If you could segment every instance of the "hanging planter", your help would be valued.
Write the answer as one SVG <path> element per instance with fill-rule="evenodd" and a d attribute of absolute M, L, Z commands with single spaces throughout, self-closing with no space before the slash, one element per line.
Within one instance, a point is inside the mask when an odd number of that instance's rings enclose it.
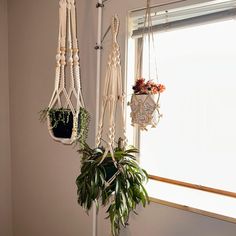
<path fill-rule="evenodd" d="M 135 211 L 137 205 L 141 203 L 145 207 L 149 202 L 148 194 L 145 189 L 144 184 L 148 178 L 147 174 L 144 170 L 140 168 L 135 158 L 136 151 L 138 150 L 133 147 L 124 148 L 119 144 L 114 151 L 114 157 L 116 161 L 116 166 L 109 151 L 104 158 L 105 148 L 98 148 L 92 149 L 87 146 L 80 151 L 83 155 L 81 173 L 76 180 L 78 197 L 78 203 L 88 211 L 90 210 L 94 201 L 95 201 L 98 209 L 100 201 L 102 206 L 107 207 L 107 212 L 111 225 L 111 231 L 113 236 L 118 236 L 120 231 L 121 226 L 126 227 L 128 224 L 130 213 Z"/>
<path fill-rule="evenodd" d="M 138 150 L 133 147 L 126 147 L 127 140 L 125 133 L 124 100 L 122 85 L 120 54 L 119 46 L 117 41 L 117 37 L 119 28 L 119 19 L 115 15 L 112 19 L 111 29 L 112 35 L 112 48 L 108 58 L 105 80 L 104 81 L 104 89 L 102 98 L 100 118 L 97 131 L 96 144 L 96 148 L 92 149 L 86 143 L 80 151 L 82 153 L 81 172 L 76 181 L 77 186 L 78 202 L 86 211 L 90 210 L 93 202 L 95 202 L 98 209 L 100 204 L 108 207 L 107 212 L 109 220 L 110 218 L 112 236 L 118 236 L 120 231 L 121 226 L 127 226 L 128 220 L 130 215 L 135 209 L 138 204 L 142 203 L 144 207 L 149 202 L 147 193 L 144 187 L 144 182 L 147 181 L 147 174 L 137 163 L 135 156 Z M 118 145 L 116 145 L 116 137 L 120 137 L 118 141 Z M 118 130 L 116 126 L 117 123 L 121 124 Z"/>
<path fill-rule="evenodd" d="M 134 93 L 133 94 L 130 102 L 131 110 L 131 121 L 133 126 L 137 126 L 141 130 L 147 130 L 148 126 L 156 127 L 162 115 L 160 113 L 160 107 L 159 103 L 160 99 L 160 94 L 165 90 L 165 86 L 159 83 L 158 82 L 157 65 L 156 61 L 155 48 L 153 37 L 152 24 L 151 18 L 150 4 L 150 0 L 147 0 L 147 5 L 143 27 L 143 31 L 141 40 L 141 44 L 138 53 L 136 73 L 137 72 L 136 78 L 136 82 L 133 88 Z M 147 40 L 148 55 L 148 59 L 147 61 L 145 57 L 145 62 L 148 61 L 148 75 L 149 80 L 145 83 L 145 79 L 140 76 L 139 73 L 142 73 L 141 70 L 142 69 L 143 51 L 144 35 L 145 31 L 148 32 L 146 36 L 148 41 Z M 154 65 L 155 76 L 151 78 L 151 64 L 155 64 Z M 154 52 L 153 56 L 152 58 L 150 54 Z M 151 63 L 151 59 L 154 59 L 153 63 Z"/>
<path fill-rule="evenodd" d="M 149 126 L 156 127 L 161 116 L 159 109 L 159 102 L 160 94 L 165 90 L 165 86 L 161 84 L 158 84 L 154 82 L 149 80 L 150 81 L 145 82 L 145 79 L 142 78 L 137 80 L 135 85 L 133 87 L 134 93 L 132 96 L 130 104 L 131 108 L 131 119 L 132 125 L 138 125 L 138 127 L 142 130 L 146 130 L 148 125 Z"/>
<path fill-rule="evenodd" d="M 41 120 L 43 121 L 47 120 L 49 133 L 53 139 L 64 144 L 71 144 L 79 140 L 81 144 L 85 142 L 87 135 L 89 119 L 89 115 L 85 108 L 81 89 L 79 57 L 78 53 L 79 51 L 76 32 L 76 17 L 75 4 L 74 0 L 59 0 L 59 36 L 56 60 L 55 85 L 50 102 L 47 108 L 41 111 Z"/>

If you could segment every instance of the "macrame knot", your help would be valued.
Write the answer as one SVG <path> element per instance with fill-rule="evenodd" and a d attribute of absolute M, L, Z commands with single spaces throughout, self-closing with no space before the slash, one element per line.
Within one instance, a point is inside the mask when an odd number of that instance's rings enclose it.
<path fill-rule="evenodd" d="M 107 124 L 106 130 L 106 134 L 104 131 L 104 138 L 103 140 L 106 145 L 106 150 L 103 159 L 104 159 L 106 155 L 110 152 L 114 165 L 117 166 L 117 162 L 115 159 L 114 153 L 116 130 L 117 132 L 116 125 L 117 119 L 118 117 L 122 119 L 122 125 L 125 126 L 124 121 L 124 106 L 123 102 L 119 102 L 119 104 L 121 107 L 121 112 L 117 113 L 118 101 L 123 101 L 122 80 L 121 76 L 120 53 L 120 49 L 117 41 L 117 37 L 119 29 L 119 20 L 117 16 L 113 16 L 111 25 L 112 41 L 112 45 L 111 50 L 108 57 L 107 64 L 107 69 L 105 77 L 104 85 L 104 89 L 100 117 L 100 124 Z M 97 145 L 102 138 L 102 126 L 99 126 L 99 130 L 97 136 Z M 118 132 L 122 132 L 121 136 L 124 136 L 124 139 L 126 139 L 125 134 L 125 129 L 124 127 Z"/>
<path fill-rule="evenodd" d="M 59 6 L 62 7 L 64 7 L 62 6 L 66 4 L 66 0 L 60 0 L 59 2 Z"/>

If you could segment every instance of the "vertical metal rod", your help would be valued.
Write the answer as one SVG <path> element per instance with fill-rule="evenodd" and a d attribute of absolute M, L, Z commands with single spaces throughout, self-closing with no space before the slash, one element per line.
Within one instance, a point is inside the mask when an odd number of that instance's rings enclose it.
<path fill-rule="evenodd" d="M 92 236 L 97 236 L 97 218 L 96 205 L 97 204 L 93 203 L 93 229 Z"/>
<path fill-rule="evenodd" d="M 96 108 L 95 127 L 96 127 L 95 144 L 96 146 L 96 139 L 98 131 L 99 119 L 100 92 L 100 88 L 101 70 L 101 50 L 102 30 L 102 8 L 103 2 L 102 0 L 98 0 L 98 6 L 97 4 L 98 13 L 97 40 L 97 47 L 98 45 L 97 54 L 97 61 L 96 80 Z M 92 236 L 97 236 L 97 212 L 96 205 L 97 204 L 93 203 L 93 227 Z"/>

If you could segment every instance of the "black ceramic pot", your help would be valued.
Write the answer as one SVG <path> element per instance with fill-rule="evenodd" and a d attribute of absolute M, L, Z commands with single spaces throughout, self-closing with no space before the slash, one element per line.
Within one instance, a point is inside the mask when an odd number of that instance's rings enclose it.
<path fill-rule="evenodd" d="M 68 122 L 59 121 L 55 126 L 55 120 L 53 120 L 51 121 L 51 125 L 53 128 L 52 130 L 55 137 L 60 138 L 71 138 L 73 126 L 73 115 L 71 111 L 69 111 L 69 117 Z M 63 111 L 55 111 L 55 116 L 56 120 L 60 120 L 58 119 L 63 115 Z"/>

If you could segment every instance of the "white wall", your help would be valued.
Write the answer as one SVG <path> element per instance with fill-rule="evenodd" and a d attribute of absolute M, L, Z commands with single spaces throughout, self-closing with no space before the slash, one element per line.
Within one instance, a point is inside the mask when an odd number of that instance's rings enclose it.
<path fill-rule="evenodd" d="M 0 54 L 1 52 L 0 61 L 0 109 L 1 107 L 0 114 L 0 236 L 12 236 L 11 206 L 11 171 L 10 148 L 9 121 L 9 93 L 8 70 L 8 39 L 7 0 L 0 0 Z"/>
<path fill-rule="evenodd" d="M 62 145 L 51 140 L 47 131 L 45 124 L 40 124 L 38 118 L 38 111 L 47 105 L 52 92 L 57 38 L 58 14 L 57 15 L 58 0 L 9 0 L 9 26 L 10 86 L 11 90 L 10 97 L 12 156 L 14 224 L 14 236 L 92 236 L 92 221 L 76 203 L 76 192 L 75 179 L 79 172 L 80 160 L 74 149 Z M 145 209 L 140 208 L 138 217 L 131 216 L 130 227 L 126 230 L 122 231 L 121 236 L 201 236 L 236 236 L 236 225 L 159 205 L 154 203 Z M 79 34 L 83 92 L 89 110 L 93 117 L 90 132 L 89 142 L 93 144 L 94 138 L 95 93 L 96 63 L 96 52 L 93 48 L 96 41 L 96 27 L 97 21 L 95 0 L 78 0 L 78 12 Z M 104 32 L 113 14 L 117 12 L 121 20 L 121 26 L 119 40 L 121 47 L 123 66 L 125 51 L 125 35 L 126 16 L 129 9 L 140 7 L 144 5 L 144 0 L 109 0 L 104 10 Z M 109 236 L 109 222 L 105 218 L 102 209 L 99 215 L 99 236 Z M 106 57 L 109 46 L 109 37 L 104 44 L 103 57 L 103 76 Z"/>
<path fill-rule="evenodd" d="M 80 159 L 75 149 L 55 142 L 50 138 L 45 124 L 39 123 L 39 111 L 48 106 L 54 84 L 55 58 L 57 46 L 58 22 L 58 0 L 9 0 L 9 72 L 11 92 L 10 97 L 12 156 L 13 194 L 14 236 L 62 236 L 91 235 L 91 218 L 78 206 L 75 181 L 79 173 Z M 90 110 L 94 100 L 94 94 L 93 74 L 84 65 L 83 72 L 83 86 L 86 100 Z M 93 62 L 93 48 L 89 47 L 89 38 L 80 37 L 83 47 L 81 51 L 82 65 Z M 86 30 L 88 24 L 85 20 L 92 12 L 86 3 L 79 7 L 80 14 L 80 31 L 82 36 Z M 89 32 L 91 41 L 94 37 L 92 25 Z"/>

